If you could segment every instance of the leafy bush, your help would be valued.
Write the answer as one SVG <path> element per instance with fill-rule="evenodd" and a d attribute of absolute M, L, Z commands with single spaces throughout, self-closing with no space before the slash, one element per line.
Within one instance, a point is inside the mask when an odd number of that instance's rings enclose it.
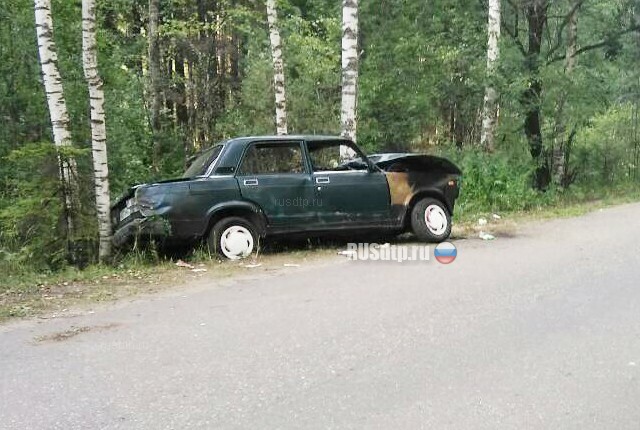
<path fill-rule="evenodd" d="M 6 189 L 0 200 L 0 273 L 14 273 L 24 266 L 28 266 L 33 269 L 47 268 L 59 268 L 64 262 L 66 254 L 66 243 L 64 236 L 62 219 L 63 211 L 61 200 L 55 149 L 51 143 L 28 144 L 20 149 L 12 151 L 3 161 L 12 176 L 5 178 Z"/>
<path fill-rule="evenodd" d="M 61 183 L 58 174 L 58 154 L 54 146 L 48 142 L 27 144 L 13 151 L 2 159 L 4 172 L 3 182 L 4 186 L 3 192 L 0 196 L 0 273 L 22 273 L 28 271 L 53 271 L 61 269 L 69 263 L 82 267 L 96 261 L 98 239 L 94 206 L 78 204 L 73 215 L 73 227 L 71 232 L 67 232 Z M 63 157 L 74 157 L 79 171 L 86 170 L 90 161 L 88 150 L 67 147 L 59 154 Z M 76 178 L 80 202 L 93 201 L 93 182 Z"/>
<path fill-rule="evenodd" d="M 577 173 L 576 177 L 578 186 L 595 187 L 609 187 L 615 184 L 637 182 L 640 178 L 638 166 L 640 159 L 640 134 L 637 107 L 630 104 L 616 105 L 601 114 L 594 117 L 590 124 L 577 135 L 573 150 L 572 169 Z"/>
<path fill-rule="evenodd" d="M 541 193 L 532 189 L 531 180 L 534 167 L 529 159 L 515 155 L 499 154 L 487 154 L 477 149 L 447 154 L 449 158 L 456 162 L 463 172 L 462 187 L 462 192 L 457 204 L 457 211 L 460 216 L 473 215 L 478 213 L 497 212 L 522 211 L 549 204 L 553 199 L 553 192 Z"/>

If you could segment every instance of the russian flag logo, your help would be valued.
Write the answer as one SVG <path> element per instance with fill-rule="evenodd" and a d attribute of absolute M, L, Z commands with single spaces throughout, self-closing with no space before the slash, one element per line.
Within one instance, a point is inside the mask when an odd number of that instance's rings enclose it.
<path fill-rule="evenodd" d="M 451 243 L 447 242 L 443 242 L 436 246 L 434 253 L 436 260 L 442 264 L 451 264 L 456 259 L 457 255 L 457 250 L 455 246 Z"/>

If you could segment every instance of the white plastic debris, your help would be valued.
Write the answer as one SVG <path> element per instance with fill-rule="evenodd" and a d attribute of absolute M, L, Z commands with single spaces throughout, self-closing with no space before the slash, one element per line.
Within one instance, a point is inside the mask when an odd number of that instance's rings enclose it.
<path fill-rule="evenodd" d="M 298 264 L 286 263 L 282 265 L 285 267 L 300 267 L 300 265 Z"/>
<path fill-rule="evenodd" d="M 488 221 L 484 218 L 480 218 L 478 221 L 479 226 L 483 226 L 487 225 Z"/>
<path fill-rule="evenodd" d="M 495 236 L 481 231 L 479 235 L 480 239 L 490 241 L 490 240 L 494 240 L 496 239 Z"/>
<path fill-rule="evenodd" d="M 493 219 L 498 220 L 500 220 L 502 217 L 500 215 L 496 214 L 492 214 Z"/>
<path fill-rule="evenodd" d="M 207 272 L 207 269 L 202 268 L 199 268 L 195 269 L 190 270 L 195 273 L 198 273 Z"/>
<path fill-rule="evenodd" d="M 179 260 L 176 262 L 176 266 L 184 268 L 193 269 L 195 269 L 195 266 L 192 265 L 181 260 Z"/>

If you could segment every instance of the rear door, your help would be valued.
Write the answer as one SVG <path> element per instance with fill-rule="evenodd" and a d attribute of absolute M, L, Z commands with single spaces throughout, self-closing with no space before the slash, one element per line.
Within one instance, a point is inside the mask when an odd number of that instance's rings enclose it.
<path fill-rule="evenodd" d="M 236 176 L 243 198 L 253 202 L 262 208 L 266 216 L 270 227 L 281 228 L 308 229 L 312 227 L 317 217 L 314 192 L 312 179 L 303 157 L 303 145 L 301 141 L 293 141 L 287 142 L 279 141 L 277 142 L 256 142 L 249 145 L 246 149 Z"/>

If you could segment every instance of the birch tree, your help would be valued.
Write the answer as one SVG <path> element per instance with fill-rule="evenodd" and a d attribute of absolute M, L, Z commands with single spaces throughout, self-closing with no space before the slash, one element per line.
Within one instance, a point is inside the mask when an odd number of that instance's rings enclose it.
<path fill-rule="evenodd" d="M 286 135 L 288 132 L 286 103 L 285 81 L 284 70 L 284 64 L 282 52 L 282 44 L 278 25 L 278 21 L 275 0 L 266 0 L 268 25 L 269 29 L 274 72 L 275 103 L 276 111 L 276 129 L 278 135 Z"/>
<path fill-rule="evenodd" d="M 357 99 L 358 77 L 358 34 L 359 30 L 358 13 L 358 0 L 343 0 L 342 17 L 342 92 L 341 115 L 341 135 L 355 141 L 357 130 Z"/>
<path fill-rule="evenodd" d="M 103 82 L 98 71 L 98 66 L 96 32 L 96 0 L 82 0 L 82 28 L 83 68 L 89 91 L 93 166 L 95 186 L 95 198 L 99 235 L 99 255 L 100 261 L 104 261 L 110 257 L 111 251 L 110 193 L 109 188 L 109 176 L 107 152 L 107 138 L 105 118 Z"/>
<path fill-rule="evenodd" d="M 35 22 L 39 55 L 43 81 L 53 133 L 54 143 L 58 151 L 59 175 L 62 186 L 66 225 L 68 238 L 73 235 L 74 229 L 75 206 L 77 202 L 76 165 L 74 158 L 62 153 L 65 147 L 70 147 L 72 143 L 69 128 L 70 120 L 66 103 L 61 76 L 58 67 L 58 59 L 56 47 L 54 40 L 54 31 L 50 0 L 35 0 L 34 4 L 35 14 Z"/>
<path fill-rule="evenodd" d="M 153 136 L 153 164 L 156 171 L 159 169 L 160 144 L 158 135 L 161 127 L 160 120 L 160 116 L 162 107 L 161 66 L 161 62 L 160 43 L 158 33 L 160 14 L 160 0 L 149 0 L 148 47 L 149 74 L 150 84 L 150 96 L 151 112 L 150 119 Z"/>
<path fill-rule="evenodd" d="M 499 45 L 501 30 L 501 7 L 500 0 L 489 0 L 488 27 L 487 66 L 487 85 L 486 83 L 482 119 L 481 144 L 487 151 L 492 152 L 495 148 L 495 134 L 498 117 L 498 92 L 492 80 L 494 78 L 499 56 Z"/>

